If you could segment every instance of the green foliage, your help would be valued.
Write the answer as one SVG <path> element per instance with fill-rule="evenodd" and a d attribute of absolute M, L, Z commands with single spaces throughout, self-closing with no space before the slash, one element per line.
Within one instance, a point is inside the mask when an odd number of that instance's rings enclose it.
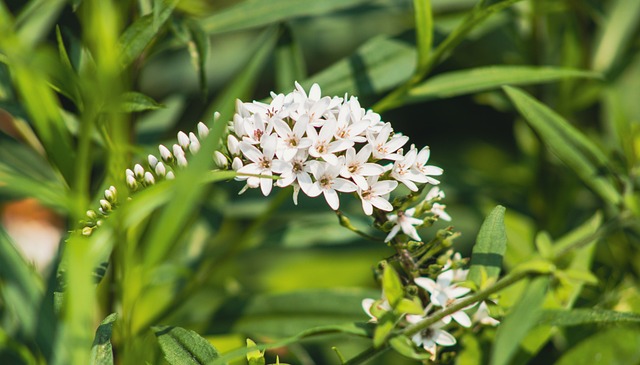
<path fill-rule="evenodd" d="M 495 281 L 498 277 L 501 271 L 502 261 L 507 245 L 507 238 L 504 225 L 504 215 L 506 209 L 502 206 L 496 206 L 488 216 L 483 223 L 478 234 L 476 243 L 473 248 L 471 265 L 468 279 L 474 282 L 477 287 L 481 288 L 485 286 L 487 281 Z"/>
<path fill-rule="evenodd" d="M 209 363 L 219 357 L 217 350 L 203 338 L 193 331 L 178 327 L 166 326 L 156 326 L 152 328 L 158 340 L 158 342 L 168 363 L 173 365 L 182 364 L 189 364 L 204 365 Z"/>

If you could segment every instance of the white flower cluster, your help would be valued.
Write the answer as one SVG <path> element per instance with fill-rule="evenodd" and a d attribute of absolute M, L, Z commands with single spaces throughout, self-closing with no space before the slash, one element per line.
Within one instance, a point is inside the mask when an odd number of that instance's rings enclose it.
<path fill-rule="evenodd" d="M 428 292 L 430 302 L 426 305 L 422 315 L 406 314 L 403 320 L 408 324 L 416 324 L 433 314 L 435 309 L 444 309 L 454 304 L 470 292 L 469 288 L 458 285 L 467 279 L 468 270 L 453 267 L 453 262 L 461 261 L 460 253 L 453 255 L 453 260 L 449 260 L 435 280 L 427 277 L 421 277 L 414 279 L 415 284 Z M 469 328 L 474 324 L 497 326 L 499 321 L 491 317 L 487 304 L 483 301 L 479 304 L 472 317 L 465 312 L 475 306 L 475 304 L 447 316 L 426 329 L 419 332 L 411 337 L 416 346 L 420 346 L 431 354 L 431 359 L 435 361 L 437 346 L 452 346 L 457 343 L 456 338 L 443 328 L 451 323 L 452 319 L 459 325 L 465 328 Z M 376 323 L 378 319 L 372 313 L 372 306 L 376 306 L 377 312 L 391 311 L 391 307 L 384 297 L 380 301 L 369 298 L 362 300 L 363 311 L 371 318 L 370 322 Z"/>
<path fill-rule="evenodd" d="M 338 192 L 355 193 L 360 197 L 364 212 L 371 216 L 374 207 L 384 211 L 391 211 L 393 207 L 389 201 L 389 194 L 401 183 L 414 192 L 419 190 L 417 184 L 429 183 L 434 185 L 440 183 L 433 176 L 442 175 L 442 168 L 426 164 L 431 153 L 428 147 L 418 150 L 412 145 L 405 154 L 402 148 L 410 138 L 394 132 L 390 124 L 382 122 L 380 115 L 370 110 L 366 111 L 361 107 L 356 97 L 322 97 L 320 87 L 315 83 L 308 93 L 296 82 L 296 89 L 288 94 L 272 94 L 272 101 L 268 104 L 260 102 L 245 103 L 238 101 L 226 145 L 229 155 L 228 159 L 219 152 L 216 157 L 219 165 L 228 166 L 229 162 L 238 175 L 236 179 L 246 181 L 246 185 L 242 192 L 248 188 L 260 188 L 265 196 L 269 195 L 274 185 L 278 187 L 294 186 L 294 203 L 300 191 L 313 198 L 322 194 L 331 208 L 337 210 L 340 204 Z"/>

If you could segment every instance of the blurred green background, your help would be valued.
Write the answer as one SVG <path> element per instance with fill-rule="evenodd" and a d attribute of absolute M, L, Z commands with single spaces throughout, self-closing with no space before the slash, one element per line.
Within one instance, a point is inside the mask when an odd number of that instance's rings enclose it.
<path fill-rule="evenodd" d="M 637 200 L 640 106 L 640 3 L 635 0 L 536 0 L 508 1 L 432 0 L 434 51 L 457 32 L 462 32 L 413 86 L 428 85 L 392 105 L 379 102 L 415 75 L 416 49 L 414 2 L 405 0 L 279 1 L 130 0 L 126 1 L 36 0 L 0 2 L 0 199 L 4 240 L 37 253 L 50 252 L 38 262 L 34 293 L 3 294 L 0 310 L 3 317 L 0 356 L 1 363 L 30 363 L 29 357 L 46 362 L 83 359 L 83 350 L 55 351 L 58 340 L 44 341 L 25 319 L 32 315 L 14 307 L 17 300 L 33 294 L 35 311 L 59 290 L 52 283 L 61 271 L 77 278 L 94 270 L 92 263 L 110 261 L 93 299 L 69 299 L 92 287 L 89 279 L 72 284 L 61 314 L 52 314 L 50 336 L 90 341 L 96 324 L 109 313 L 119 312 L 113 339 L 122 363 L 160 362 L 161 356 L 147 325 L 168 324 L 189 328 L 210 339 L 223 352 L 243 345 L 246 335 L 262 343 L 321 324 L 366 321 L 359 299 L 380 295 L 373 270 L 377 262 L 394 253 L 382 243 L 367 241 L 339 225 L 336 216 L 321 200 L 303 197 L 294 207 L 288 189 L 265 198 L 253 190 L 238 196 L 242 184 L 230 181 L 194 187 L 187 177 L 169 191 L 153 187 L 144 202 L 158 202 L 151 211 L 141 205 L 124 207 L 127 212 L 110 220 L 103 234 L 61 245 L 98 200 L 106 186 L 115 185 L 125 201 L 124 169 L 156 153 L 158 143 L 172 144 L 178 131 L 193 131 L 198 120 L 210 124 L 214 110 L 230 120 L 236 98 L 246 101 L 267 99 L 270 91 L 289 92 L 296 79 L 306 87 L 319 82 L 324 95 L 357 95 L 364 108 L 372 108 L 419 147 L 431 146 L 431 163 L 444 169 L 441 186 L 454 229 L 462 233 L 455 247 L 468 257 L 484 216 L 498 203 L 507 207 L 506 222 L 509 244 L 504 266 L 507 270 L 533 255 L 536 232 L 545 231 L 553 238 L 563 236 L 601 210 L 606 221 L 622 215 L 620 208 L 598 195 L 574 170 L 549 150 L 544 140 L 522 119 L 498 84 L 457 92 L 425 84 L 451 72 L 494 66 L 550 67 L 588 71 L 579 77 L 561 76 L 516 82 L 563 117 L 607 155 L 607 163 L 597 167 L 629 202 Z M 578 305 L 640 312 L 638 227 L 622 227 L 599 241 L 591 268 L 601 281 L 583 290 Z M 285 362 L 308 364 L 339 363 L 330 346 L 337 346 L 348 359 L 367 344 L 332 338 L 318 343 L 296 344 L 278 353 Z M 523 357 L 532 363 L 551 363 L 586 336 L 567 330 L 561 339 Z M 358 228 L 374 233 L 356 198 L 344 196 L 340 207 Z M 21 287 L 16 272 L 6 268 L 0 285 Z M 188 171 L 195 177 L 211 168 L 211 160 L 203 161 Z M 378 363 L 401 363 L 399 355 L 386 355 Z M 73 258 L 92 257 L 75 268 Z M 436 228 L 424 228 L 423 238 L 434 234 Z M 6 252 L 3 260 L 20 260 Z M 57 268 L 60 259 L 70 267 Z"/>

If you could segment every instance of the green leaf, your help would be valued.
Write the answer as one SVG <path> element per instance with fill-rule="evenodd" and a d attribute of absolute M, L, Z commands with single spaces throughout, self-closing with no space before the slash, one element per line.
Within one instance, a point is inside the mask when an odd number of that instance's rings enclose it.
<path fill-rule="evenodd" d="M 520 301 L 513 307 L 511 311 L 499 326 L 492 351 L 490 365 L 504 365 L 509 364 L 510 360 L 518 349 L 521 341 L 525 338 L 527 334 L 537 323 L 542 312 L 541 307 L 544 300 L 549 279 L 545 277 L 540 277 L 531 281 L 524 293 Z"/>
<path fill-rule="evenodd" d="M 122 102 L 121 106 L 123 112 L 131 113 L 132 112 L 140 112 L 150 110 L 155 110 L 163 108 L 165 106 L 157 102 L 150 97 L 144 94 L 137 92 L 127 92 L 122 95 Z"/>
<path fill-rule="evenodd" d="M 217 350 L 206 340 L 193 331 L 178 327 L 166 326 L 156 326 L 152 328 L 156 336 L 167 361 L 173 365 L 185 365 L 189 364 L 200 365 L 204 365 L 209 363 L 219 357 Z"/>
<path fill-rule="evenodd" d="M 274 338 L 283 338 L 299 334 L 310 328 L 325 326 L 335 326 L 345 323 L 364 321 L 368 318 L 361 305 L 363 299 L 379 296 L 379 291 L 356 289 L 316 289 L 312 290 L 302 290 L 276 294 L 265 294 L 248 297 L 232 298 L 222 305 L 212 320 L 212 325 L 206 333 L 224 333 L 233 332 L 244 333 L 254 337 L 268 336 Z M 352 334 L 363 335 L 367 333 L 365 328 L 349 328 Z M 352 330 L 360 331 L 355 334 Z"/>
<path fill-rule="evenodd" d="M 640 330 L 637 328 L 614 328 L 599 332 L 582 341 L 564 353 L 562 357 L 554 364 L 558 365 L 591 364 L 621 365 L 636 364 L 640 362 Z"/>
<path fill-rule="evenodd" d="M 202 26 L 209 34 L 246 29 L 263 26 L 283 21 L 289 19 L 293 19 L 301 17 L 316 16 L 351 8 L 367 2 L 366 0 L 326 0 L 322 1 L 310 0 L 272 0 L 267 2 L 259 0 L 245 0 L 227 8 L 201 20 Z"/>
<path fill-rule="evenodd" d="M 399 277 L 393 266 L 387 264 L 384 268 L 382 285 L 383 289 L 384 296 L 386 297 L 392 308 L 396 307 L 400 301 L 400 300 L 404 298 L 404 289 L 401 282 Z"/>
<path fill-rule="evenodd" d="M 544 310 L 539 320 L 539 324 L 545 324 L 555 326 L 566 327 L 593 324 L 631 324 L 640 323 L 640 314 L 628 312 L 621 312 L 603 309 L 582 309 L 562 310 Z"/>
<path fill-rule="evenodd" d="M 256 343 L 252 340 L 251 339 L 247 339 L 246 341 L 248 350 L 251 350 L 247 353 L 246 357 L 249 364 L 250 365 L 265 365 L 264 351 L 256 350 L 258 349 L 252 350 L 251 349 L 256 347 Z"/>
<path fill-rule="evenodd" d="M 286 23 L 281 26 L 282 34 L 279 38 L 275 53 L 275 64 L 276 90 L 280 92 L 287 92 L 292 89 L 295 81 L 299 82 L 303 80 L 307 77 L 305 64 L 302 49 L 298 41 L 297 42 L 291 29 Z"/>
<path fill-rule="evenodd" d="M 91 351 L 91 359 L 90 364 L 95 365 L 113 365 L 113 352 L 111 343 L 112 327 L 117 317 L 117 313 L 112 313 L 103 320 L 96 331 L 96 332 Z"/>
<path fill-rule="evenodd" d="M 393 337 L 389 341 L 389 343 L 393 349 L 397 351 L 400 354 L 409 358 L 419 360 L 429 360 L 432 355 L 423 351 L 421 352 L 417 350 L 413 342 L 408 337 L 401 335 Z"/>
<path fill-rule="evenodd" d="M 329 67 L 310 77 L 301 84 L 308 89 L 316 81 L 322 88 L 324 95 L 340 95 L 347 93 L 360 96 L 377 95 L 389 90 L 410 78 L 415 67 L 416 57 L 416 51 L 410 44 L 401 38 L 392 38 L 379 36 L 372 39 L 363 44 L 355 53 L 341 60 Z"/>
<path fill-rule="evenodd" d="M 482 280 L 483 276 L 482 271 L 486 271 L 486 276 L 488 280 L 497 279 L 501 270 L 503 257 L 507 246 L 507 238 L 504 223 L 504 215 L 506 210 L 503 206 L 497 205 L 487 217 L 483 223 L 477 236 L 476 243 L 472 250 L 471 265 L 467 279 L 473 281 L 480 289 L 483 284 Z"/>
<path fill-rule="evenodd" d="M 414 4 L 417 51 L 417 65 L 415 74 L 422 78 L 428 72 L 429 58 L 433 42 L 433 28 L 434 28 L 431 0 L 414 0 L 413 3 Z"/>
<path fill-rule="evenodd" d="M 553 257 L 553 241 L 549 233 L 545 231 L 541 231 L 536 235 L 535 242 L 538 251 L 543 258 L 552 259 Z"/>
<path fill-rule="evenodd" d="M 452 97 L 496 89 L 505 85 L 523 85 L 536 84 L 560 80 L 567 78 L 585 77 L 592 78 L 600 77 L 600 73 L 573 69 L 550 67 L 516 66 L 490 66 L 458 71 L 452 71 L 436 75 L 409 90 L 405 98 L 405 102 L 414 103 L 428 100 Z"/>
<path fill-rule="evenodd" d="M 15 318 L 15 322 L 10 324 L 3 322 L 6 331 L 11 331 L 15 335 L 19 334 L 23 336 L 30 337 L 34 335 L 37 329 L 36 324 L 38 310 L 37 306 L 42 295 L 42 286 L 38 279 L 38 276 L 31 265 L 29 265 L 15 247 L 12 240 L 0 224 L 0 284 L 0 294 L 4 304 L 3 312 L 10 314 Z"/>
<path fill-rule="evenodd" d="M 373 345 L 376 349 L 383 345 L 395 327 L 397 318 L 390 312 L 386 312 L 383 316 L 378 318 L 378 321 L 375 328 L 373 338 Z"/>
<path fill-rule="evenodd" d="M 17 32 L 24 45 L 32 46 L 41 41 L 46 37 L 63 7 L 67 2 L 64 0 L 31 0 L 24 8 L 16 19 Z"/>
<path fill-rule="evenodd" d="M 190 20 L 191 21 L 187 21 L 187 25 L 191 39 L 188 45 L 190 55 L 194 66 L 198 74 L 201 91 L 205 99 L 208 91 L 206 72 L 206 67 L 209 50 L 209 40 L 208 36 L 198 22 Z"/>
<path fill-rule="evenodd" d="M 423 314 L 424 310 L 420 301 L 417 297 L 414 297 L 413 300 L 406 298 L 402 298 L 397 304 L 395 308 L 396 313 L 401 314 L 410 314 L 419 315 Z"/>
<path fill-rule="evenodd" d="M 529 124 L 540 136 L 543 141 L 554 154 L 580 177 L 586 185 L 590 187 L 606 202 L 612 205 L 616 205 L 621 201 L 621 196 L 607 177 L 603 175 L 602 171 L 607 171 L 608 161 L 602 152 L 586 137 L 559 115 L 524 92 L 516 88 L 505 86 L 503 89 L 521 114 Z"/>
<path fill-rule="evenodd" d="M 598 41 L 594 49 L 593 62 L 593 68 L 598 71 L 609 72 L 624 57 L 629 45 L 637 35 L 638 26 L 640 23 L 640 2 L 633 0 L 616 0 L 608 3 L 606 18 L 603 23 L 603 26 L 599 28 Z"/>
<path fill-rule="evenodd" d="M 120 37 L 119 41 L 120 47 L 120 61 L 123 67 L 127 67 L 130 63 L 140 55 L 158 33 L 159 29 L 171 15 L 179 0 L 164 0 L 156 4 L 160 7 L 154 9 L 154 13 L 145 15 L 139 18 L 124 31 Z"/>

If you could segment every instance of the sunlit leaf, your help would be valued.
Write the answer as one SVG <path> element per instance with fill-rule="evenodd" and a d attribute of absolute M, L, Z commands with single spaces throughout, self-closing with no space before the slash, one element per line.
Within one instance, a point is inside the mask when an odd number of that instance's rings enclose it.
<path fill-rule="evenodd" d="M 558 365 L 568 365 L 594 363 L 612 365 L 618 365 L 637 364 L 640 360 L 640 330 L 637 328 L 630 328 L 618 327 L 598 332 L 584 340 L 568 350 L 563 355 L 555 364 Z"/>
<path fill-rule="evenodd" d="M 188 21 L 187 25 L 190 34 L 191 40 L 188 47 L 191 58 L 198 75 L 201 91 L 204 97 L 206 97 L 208 90 L 206 71 L 206 66 L 208 58 L 209 48 L 209 40 L 207 35 L 198 22 L 194 21 Z"/>
<path fill-rule="evenodd" d="M 402 355 L 412 359 L 421 360 L 428 360 L 431 356 L 431 354 L 424 352 L 419 352 L 416 348 L 414 343 L 408 337 L 401 335 L 393 337 L 389 340 L 389 344 L 390 344 L 392 348 Z"/>
<path fill-rule="evenodd" d="M 594 49 L 593 60 L 593 68 L 599 71 L 607 72 L 619 62 L 620 62 L 630 43 L 637 34 L 638 25 L 640 24 L 640 2 L 633 0 L 616 0 L 608 3 L 608 11 L 603 26 L 599 28 L 598 43 Z"/>
<path fill-rule="evenodd" d="M 584 325 L 591 324 L 627 324 L 640 323 L 640 314 L 628 312 L 621 312 L 603 309 L 593 309 L 579 308 L 581 309 L 561 310 L 544 310 L 539 320 L 540 324 L 546 324 L 563 327 Z"/>
<path fill-rule="evenodd" d="M 189 364 L 200 365 L 204 365 L 208 364 L 219 357 L 217 350 L 206 340 L 193 331 L 178 327 L 166 326 L 157 326 L 152 328 L 168 363 L 174 365 L 185 365 Z"/>
<path fill-rule="evenodd" d="M 474 282 L 478 287 L 482 287 L 482 270 L 484 270 L 488 280 L 497 279 L 501 270 L 503 257 L 507 246 L 507 240 L 504 222 L 504 216 L 506 209 L 502 206 L 496 206 L 482 224 L 472 251 L 471 262 L 468 279 Z"/>
<path fill-rule="evenodd" d="M 122 110 L 125 112 L 138 112 L 150 110 L 156 110 L 164 107 L 163 105 L 157 102 L 150 97 L 144 94 L 137 92 L 128 92 L 122 95 Z"/>
<path fill-rule="evenodd" d="M 66 2 L 65 0 L 31 0 L 27 4 L 16 19 L 17 32 L 24 44 L 32 46 L 46 37 Z"/>
<path fill-rule="evenodd" d="M 96 334 L 91 351 L 91 360 L 90 364 L 95 365 L 113 365 L 113 352 L 111 342 L 112 328 L 117 316 L 117 313 L 112 313 L 103 320 L 96 331 Z"/>
<path fill-rule="evenodd" d="M 414 6 L 417 50 L 417 61 L 416 74 L 422 76 L 428 71 L 429 58 L 433 42 L 433 34 L 434 28 L 431 0 L 414 0 L 413 2 Z"/>

